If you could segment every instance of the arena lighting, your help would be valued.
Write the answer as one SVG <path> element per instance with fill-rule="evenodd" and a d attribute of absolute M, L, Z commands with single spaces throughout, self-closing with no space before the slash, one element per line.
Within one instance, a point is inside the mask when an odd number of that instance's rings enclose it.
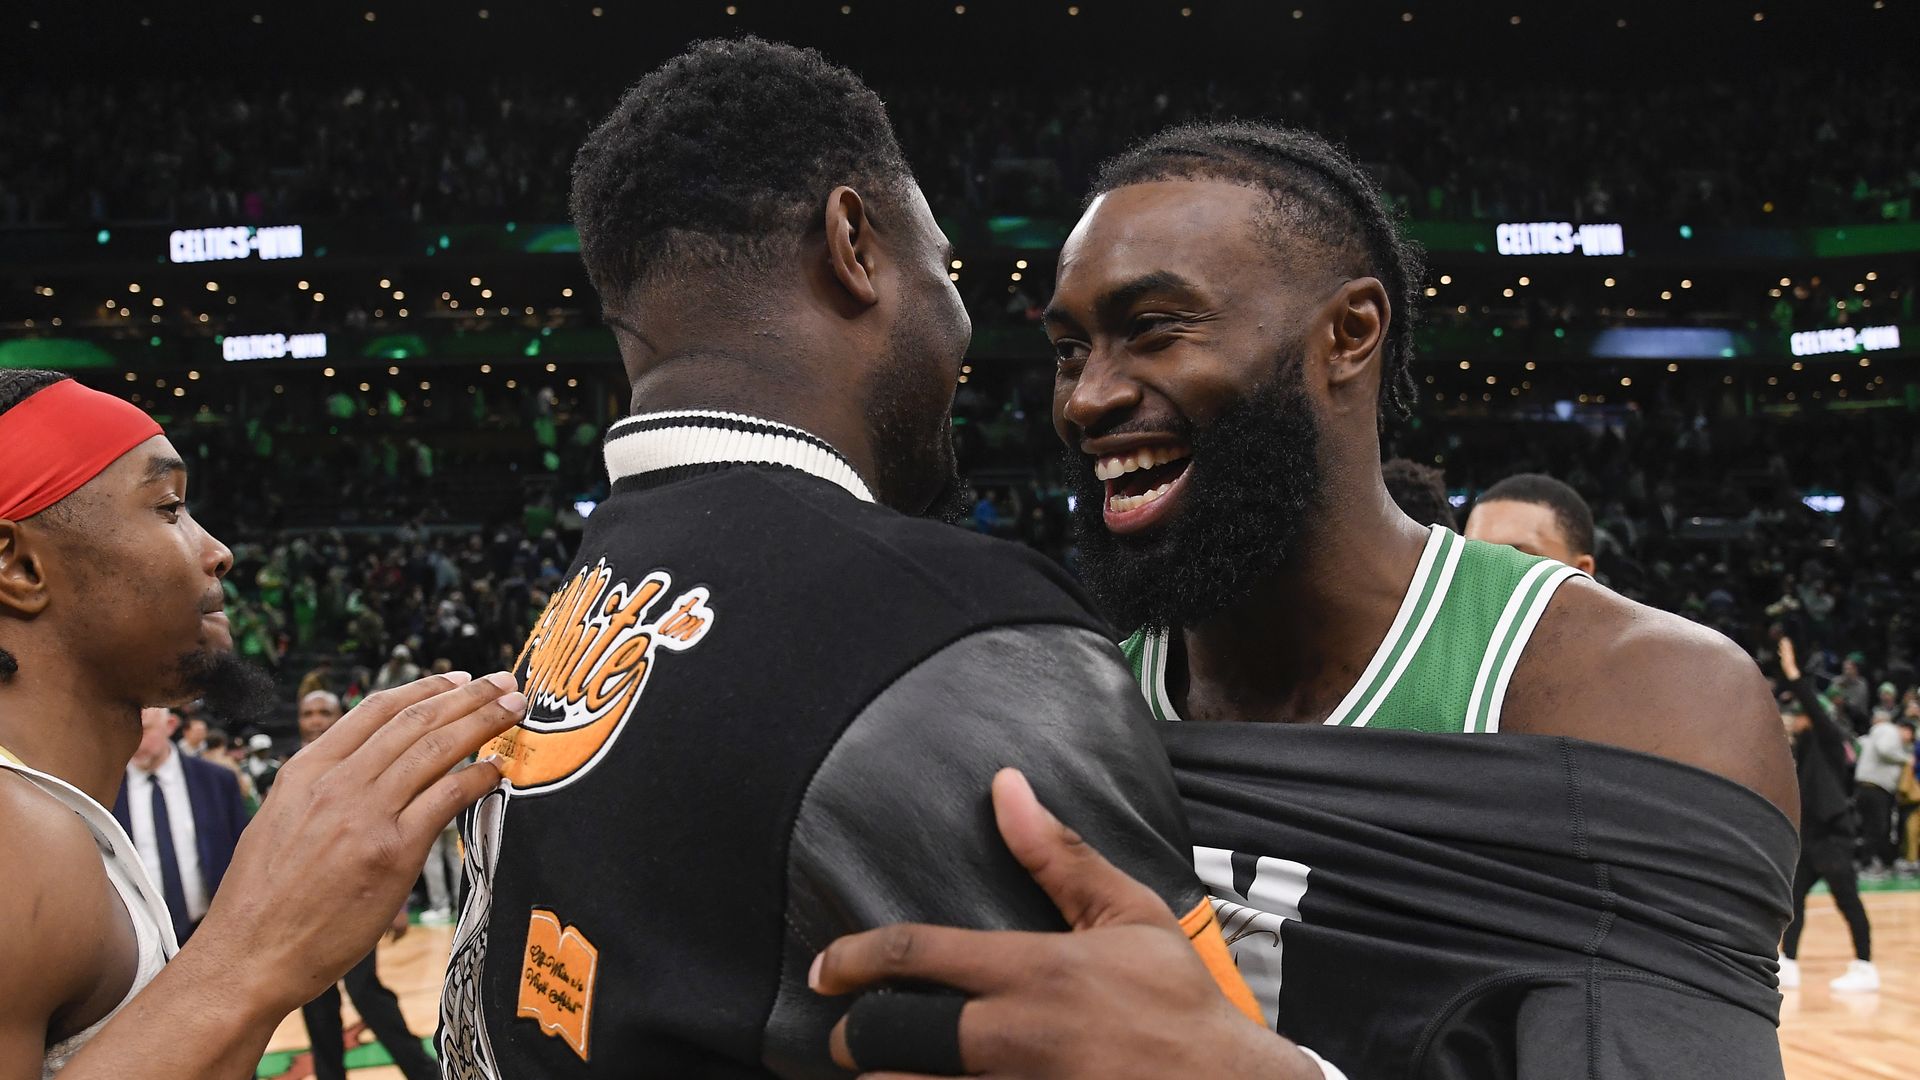
<path fill-rule="evenodd" d="M 1834 514 L 1843 512 L 1845 507 L 1845 496 L 1837 494 L 1810 494 L 1802 497 L 1802 503 L 1809 509 L 1817 513 Z"/>
<path fill-rule="evenodd" d="M 1822 355 L 1860 350 L 1875 351 L 1900 348 L 1901 342 L 1898 326 L 1887 325 L 1861 328 L 1849 327 L 1831 328 L 1793 333 L 1790 338 L 1790 350 L 1794 356 Z"/>
<path fill-rule="evenodd" d="M 1577 227 L 1567 222 L 1527 222 L 1523 223 L 1502 223 L 1496 226 L 1497 252 L 1502 255 L 1520 255 L 1571 254 L 1577 250 L 1587 256 L 1624 255 L 1623 229 L 1619 224 L 1584 224 Z"/>
<path fill-rule="evenodd" d="M 169 259 L 176 264 L 246 259 L 255 256 L 263 260 L 297 258 L 303 256 L 303 235 L 301 225 L 257 227 L 242 226 L 218 227 L 172 231 L 169 236 Z"/>
<path fill-rule="evenodd" d="M 229 362 L 269 359 L 293 358 L 298 359 L 320 358 L 327 355 L 327 339 L 325 333 L 290 334 L 274 333 L 250 335 L 230 335 L 221 340 L 222 357 Z M 330 367 L 325 373 L 330 377 L 333 372 Z"/>

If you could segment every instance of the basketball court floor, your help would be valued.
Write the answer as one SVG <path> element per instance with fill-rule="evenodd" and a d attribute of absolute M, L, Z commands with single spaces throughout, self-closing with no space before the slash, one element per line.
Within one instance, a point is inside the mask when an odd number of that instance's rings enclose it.
<path fill-rule="evenodd" d="M 1803 988 L 1785 993 L 1781 1014 L 1781 1041 L 1789 1080 L 1909 1080 L 1920 1072 L 1920 890 L 1870 892 L 1865 896 L 1883 988 L 1877 994 L 1837 995 L 1827 990 L 1826 981 L 1842 972 L 1852 954 L 1844 923 L 1826 895 L 1812 896 L 1801 951 Z M 415 1034 L 429 1037 L 437 1021 L 437 1000 L 452 935 L 449 928 L 414 927 L 400 942 L 382 946 L 378 965 L 382 979 L 398 995 L 404 1013 Z M 313 1076 L 305 1027 L 297 1011 L 280 1024 L 257 1076 L 279 1080 L 304 1080 Z M 403 1080 L 377 1044 L 356 1046 L 347 1057 L 351 1080 Z M 360 1026 L 351 1004 L 343 1004 L 347 1038 L 355 1043 L 372 1038 Z"/>

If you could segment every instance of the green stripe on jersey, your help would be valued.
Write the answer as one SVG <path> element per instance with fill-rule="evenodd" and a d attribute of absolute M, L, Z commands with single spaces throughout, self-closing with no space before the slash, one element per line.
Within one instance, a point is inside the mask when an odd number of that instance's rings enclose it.
<path fill-rule="evenodd" d="M 1496 731 L 1499 703 L 1526 641 L 1557 587 L 1576 571 L 1508 547 L 1465 540 L 1450 531 L 1435 526 L 1395 620 L 1358 681 L 1326 723 L 1429 732 Z M 1157 720 L 1180 720 L 1164 690 L 1168 654 L 1175 641 L 1167 632 L 1141 629 L 1120 646 Z"/>

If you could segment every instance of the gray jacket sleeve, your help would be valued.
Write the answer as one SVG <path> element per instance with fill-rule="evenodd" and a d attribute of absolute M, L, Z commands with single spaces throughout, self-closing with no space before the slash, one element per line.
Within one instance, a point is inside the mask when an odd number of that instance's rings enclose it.
<path fill-rule="evenodd" d="M 780 988 L 765 1029 L 763 1062 L 785 1077 L 843 1077 L 827 1057 L 827 1036 L 849 1002 L 820 998 L 805 985 L 813 956 L 838 936 L 904 920 L 983 929 L 1062 930 L 1066 925 L 1050 901 L 1006 850 L 993 818 L 989 784 L 996 770 L 1020 767 L 1045 805 L 1119 867 L 1156 890 L 1179 916 L 1204 901 L 1170 768 L 1144 702 L 1115 646 L 1094 632 L 1059 624 L 993 628 L 962 639 L 920 664 L 882 693 L 854 720 L 824 761 L 806 791 L 791 837 L 788 861 L 787 934 Z"/>

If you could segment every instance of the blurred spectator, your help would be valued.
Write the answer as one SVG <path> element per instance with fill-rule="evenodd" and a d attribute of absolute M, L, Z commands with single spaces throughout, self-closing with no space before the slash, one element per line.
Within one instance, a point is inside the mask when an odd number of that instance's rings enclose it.
<path fill-rule="evenodd" d="M 372 689 L 378 691 L 405 684 L 421 678 L 421 668 L 412 662 L 410 649 L 404 644 L 394 645 L 387 663 L 383 664 L 374 679 Z"/>
<path fill-rule="evenodd" d="M 205 719 L 197 716 L 190 716 L 185 719 L 180 731 L 180 736 L 177 742 L 178 751 L 187 757 L 201 757 L 206 752 L 209 729 Z"/>
<path fill-rule="evenodd" d="M 1859 758 L 1854 774 L 1857 787 L 1856 803 L 1860 818 L 1861 854 L 1866 865 L 1861 876 L 1868 881 L 1885 880 L 1899 856 L 1894 834 L 1895 822 L 1895 799 L 1902 771 L 1910 769 L 1914 759 L 1911 741 L 1903 736 L 1891 713 L 1875 712 L 1876 720 L 1859 745 Z"/>

